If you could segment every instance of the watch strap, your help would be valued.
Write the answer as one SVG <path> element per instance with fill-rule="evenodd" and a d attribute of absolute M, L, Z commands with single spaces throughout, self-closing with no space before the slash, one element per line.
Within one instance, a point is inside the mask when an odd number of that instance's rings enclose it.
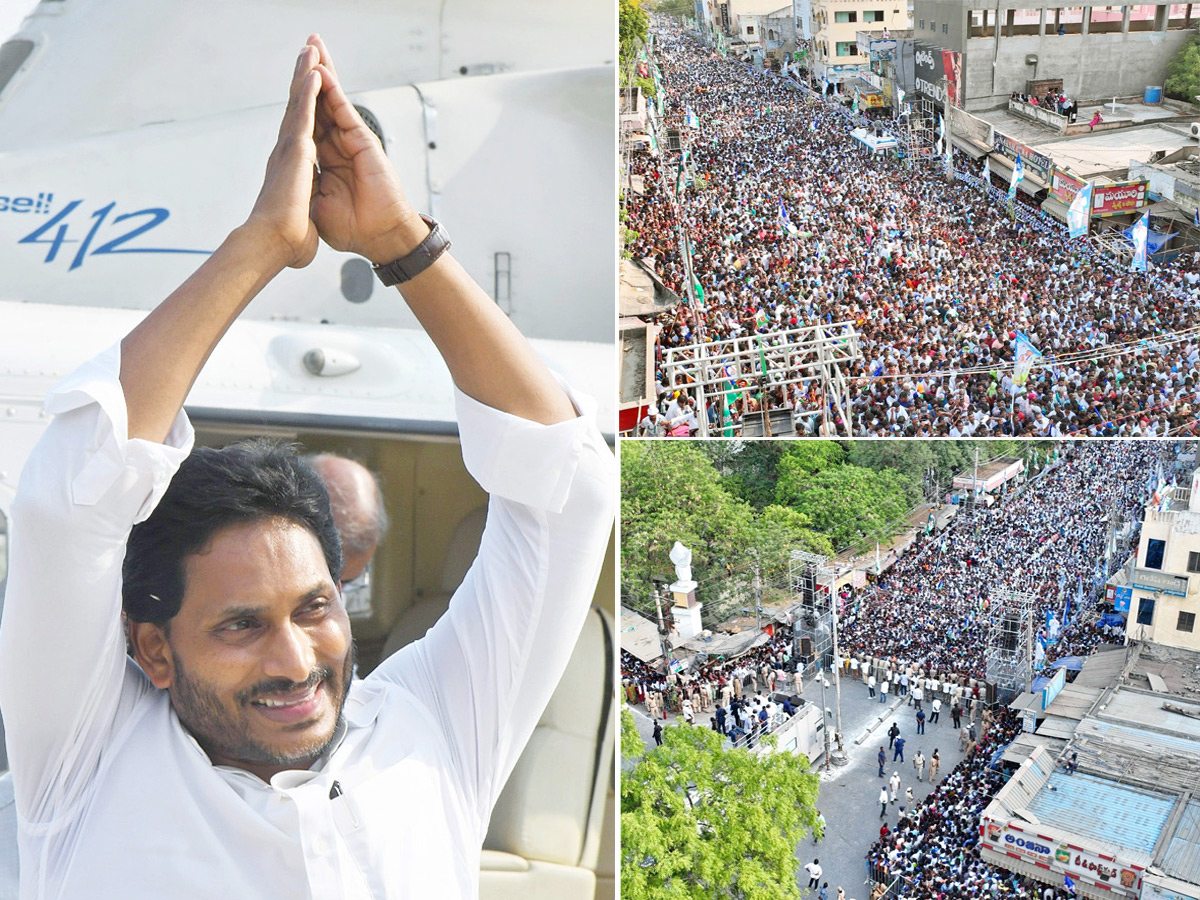
<path fill-rule="evenodd" d="M 430 232 L 415 249 L 404 256 L 385 264 L 373 264 L 372 268 L 382 283 L 388 287 L 408 281 L 414 278 L 434 263 L 452 245 L 449 237 L 442 225 L 431 217 L 421 214 L 421 218 L 430 228 Z"/>

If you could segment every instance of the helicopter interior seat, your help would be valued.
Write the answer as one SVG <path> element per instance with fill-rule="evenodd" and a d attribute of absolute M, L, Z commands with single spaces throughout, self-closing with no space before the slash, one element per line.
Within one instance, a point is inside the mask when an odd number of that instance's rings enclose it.
<path fill-rule="evenodd" d="M 386 658 L 404 646 L 424 636 L 446 610 L 451 596 L 465 576 L 478 551 L 486 520 L 487 506 L 483 504 L 466 514 L 459 522 L 446 551 L 438 591 L 425 593 L 402 611 L 386 637 L 381 658 Z"/>
<path fill-rule="evenodd" d="M 480 896 L 485 900 L 560 898 L 590 900 L 596 895 L 597 866 L 602 878 L 610 877 L 600 862 L 601 848 L 614 745 L 612 617 L 593 607 L 559 684 L 502 793 L 493 814 L 481 862 Z M 470 511 L 458 522 L 444 559 L 438 591 L 427 593 L 401 612 L 384 643 L 383 658 L 423 636 L 442 614 L 476 555 L 486 520 L 486 503 Z"/>
<path fill-rule="evenodd" d="M 602 850 L 612 857 L 612 845 L 604 846 L 605 820 L 615 744 L 613 668 L 613 628 L 611 615 L 593 606 L 562 678 L 506 785 L 493 812 L 481 859 L 480 900 L 548 900 L 564 898 L 591 900 L 596 894 L 597 868 L 605 876 Z"/>

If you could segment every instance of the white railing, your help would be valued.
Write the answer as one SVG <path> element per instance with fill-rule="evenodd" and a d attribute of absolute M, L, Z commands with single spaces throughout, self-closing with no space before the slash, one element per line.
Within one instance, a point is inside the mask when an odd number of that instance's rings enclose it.
<path fill-rule="evenodd" d="M 1068 117 L 1041 106 L 1036 106 L 1027 102 L 1009 98 L 1008 109 L 1019 116 L 1037 121 L 1050 127 L 1061 133 L 1065 133 L 1066 128 L 1069 121 Z"/>

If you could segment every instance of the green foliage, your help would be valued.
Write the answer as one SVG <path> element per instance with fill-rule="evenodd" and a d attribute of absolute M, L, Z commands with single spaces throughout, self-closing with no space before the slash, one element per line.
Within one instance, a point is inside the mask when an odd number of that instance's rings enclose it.
<path fill-rule="evenodd" d="M 621 447 L 622 493 L 621 508 L 622 594 L 644 602 L 649 596 L 653 580 L 674 581 L 674 569 L 667 555 L 677 539 L 693 551 L 693 570 L 697 581 L 703 583 L 719 577 L 720 569 L 742 559 L 751 537 L 753 517 L 749 505 L 729 492 L 698 441 L 625 441 Z"/>
<path fill-rule="evenodd" d="M 896 471 L 903 479 L 906 498 L 910 506 L 918 505 L 923 499 L 924 474 L 927 469 L 935 468 L 935 457 L 931 441 L 886 440 L 882 441 L 856 441 L 851 443 L 847 459 L 852 464 L 879 471 L 886 468 Z"/>
<path fill-rule="evenodd" d="M 660 2 L 654 4 L 653 8 L 655 12 L 671 16 L 677 18 L 694 17 L 695 13 L 695 3 L 691 0 L 660 0 Z"/>
<path fill-rule="evenodd" d="M 790 442 L 780 457 L 777 464 L 778 479 L 791 479 L 798 478 L 839 465 L 845 461 L 845 451 L 841 445 L 831 441 L 800 440 Z"/>
<path fill-rule="evenodd" d="M 797 470 L 785 471 L 782 459 L 777 490 L 778 501 L 810 517 L 816 530 L 826 533 L 837 549 L 851 546 L 861 550 L 878 539 L 885 539 L 904 529 L 910 505 L 907 498 L 905 477 L 896 471 L 887 469 L 878 471 L 854 465 L 846 464 L 807 474 Z"/>
<path fill-rule="evenodd" d="M 725 486 L 759 510 L 774 502 L 777 463 L 788 443 L 783 441 L 707 441 L 704 446 L 706 451 L 723 477 Z"/>
<path fill-rule="evenodd" d="M 622 70 L 627 69 L 648 34 L 649 19 L 639 0 L 620 0 L 619 13 L 619 52 Z"/>
<path fill-rule="evenodd" d="M 622 758 L 633 760 L 641 758 L 645 752 L 645 743 L 636 725 L 633 715 L 628 706 L 623 705 L 621 710 L 620 725 L 620 745 Z"/>
<path fill-rule="evenodd" d="M 765 508 L 755 522 L 754 546 L 759 555 L 762 578 L 768 582 L 786 579 L 791 550 L 804 550 L 830 556 L 834 554 L 834 548 L 828 536 L 812 529 L 813 519 L 799 511 L 785 506 L 771 505 Z"/>
<path fill-rule="evenodd" d="M 1167 77 L 1164 83 L 1164 88 L 1168 97 L 1194 103 L 1196 95 L 1200 94 L 1200 35 L 1193 35 L 1182 45 L 1177 53 L 1166 65 Z"/>
<path fill-rule="evenodd" d="M 795 846 L 816 827 L 817 780 L 805 758 L 787 753 L 752 754 L 743 749 L 724 749 L 722 736 L 707 728 L 679 725 L 664 729 L 664 745 L 650 750 L 621 779 L 621 896 L 649 900 L 707 900 L 711 898 L 738 898 L 742 900 L 800 900 Z"/>

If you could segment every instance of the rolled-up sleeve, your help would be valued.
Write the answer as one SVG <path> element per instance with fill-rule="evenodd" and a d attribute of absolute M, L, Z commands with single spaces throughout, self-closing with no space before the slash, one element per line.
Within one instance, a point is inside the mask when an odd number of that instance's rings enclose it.
<path fill-rule="evenodd" d="M 19 812 L 27 821 L 48 823 L 78 796 L 93 771 L 106 736 L 117 726 L 125 674 L 125 646 L 121 620 L 121 569 L 129 531 L 152 512 L 193 443 L 193 430 L 181 411 L 164 444 L 128 439 L 126 408 L 119 378 L 119 344 L 82 366 L 49 394 L 45 410 L 55 415 L 24 467 L 12 510 L 9 577 L 0 632 L 0 696 Z"/>
<path fill-rule="evenodd" d="M 595 426 L 589 399 L 570 396 L 581 416 L 548 427 L 503 413 L 458 394 L 458 412 L 464 464 L 490 496 L 487 521 L 478 554 L 446 613 L 424 638 L 383 663 L 378 676 L 399 682 L 422 697 L 437 717 L 451 747 L 460 781 L 479 817 L 481 841 L 491 809 L 565 669 L 592 600 L 612 528 L 616 491 L 614 457 Z"/>

